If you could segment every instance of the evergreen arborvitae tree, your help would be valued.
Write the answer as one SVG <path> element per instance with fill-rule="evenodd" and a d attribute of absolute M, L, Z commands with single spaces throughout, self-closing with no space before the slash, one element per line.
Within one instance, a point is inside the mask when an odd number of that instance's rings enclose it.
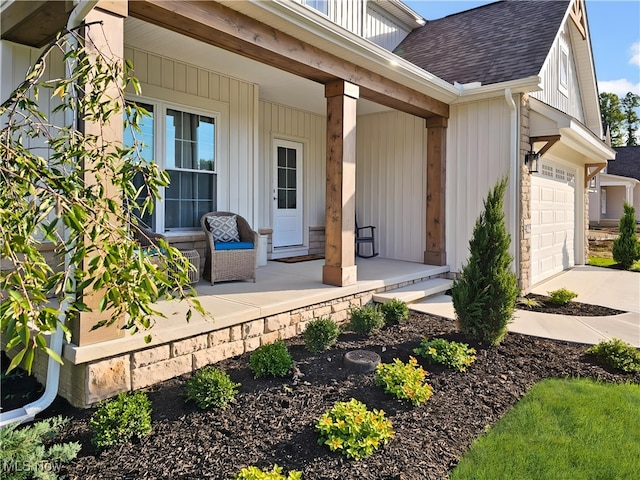
<path fill-rule="evenodd" d="M 636 260 L 640 259 L 640 243 L 637 237 L 637 231 L 634 207 L 625 202 L 624 207 L 624 213 L 619 222 L 619 237 L 614 241 L 612 251 L 614 260 L 622 266 L 626 270 L 630 269 Z"/>
<path fill-rule="evenodd" d="M 516 276 L 510 269 L 512 258 L 508 251 L 511 240 L 506 228 L 503 209 L 504 195 L 508 179 L 503 177 L 489 193 L 484 203 L 484 211 L 476 221 L 472 238 L 469 245 L 470 255 L 469 261 L 463 268 L 460 278 L 454 282 L 452 289 L 453 302 L 460 331 L 479 341 L 498 345 L 507 332 L 507 324 L 511 321 L 515 307 L 516 298 L 519 293 Z"/>

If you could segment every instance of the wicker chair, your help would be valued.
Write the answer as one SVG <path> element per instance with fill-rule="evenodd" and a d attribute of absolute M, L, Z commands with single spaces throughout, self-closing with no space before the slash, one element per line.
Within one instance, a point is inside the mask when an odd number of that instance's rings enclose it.
<path fill-rule="evenodd" d="M 224 281 L 252 279 L 255 283 L 256 273 L 256 264 L 258 241 L 258 233 L 252 230 L 247 221 L 239 215 L 229 212 L 209 212 L 201 217 L 201 225 L 207 236 L 205 256 L 205 263 L 203 277 L 210 280 L 212 285 L 216 282 Z M 216 217 L 228 217 L 236 215 L 236 219 L 239 241 L 222 241 L 214 236 L 210 227 L 210 219 Z"/>

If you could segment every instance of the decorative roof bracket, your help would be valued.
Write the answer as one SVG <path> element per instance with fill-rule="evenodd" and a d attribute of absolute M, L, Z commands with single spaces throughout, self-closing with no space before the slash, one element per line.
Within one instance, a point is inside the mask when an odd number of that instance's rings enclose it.
<path fill-rule="evenodd" d="M 532 145 L 537 142 L 546 142 L 544 146 L 536 153 L 541 157 L 557 142 L 561 139 L 561 135 L 548 135 L 545 136 L 530 137 L 530 144 Z"/>

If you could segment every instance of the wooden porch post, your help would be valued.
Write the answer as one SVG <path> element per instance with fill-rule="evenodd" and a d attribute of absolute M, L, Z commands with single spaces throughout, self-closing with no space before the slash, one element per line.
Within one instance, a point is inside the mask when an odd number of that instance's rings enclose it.
<path fill-rule="evenodd" d="M 326 177 L 325 250 L 325 264 L 323 268 L 323 283 L 336 286 L 346 286 L 355 284 L 357 280 L 357 268 L 355 264 L 355 211 L 356 111 L 356 107 L 359 90 L 358 86 L 340 80 L 325 84 L 325 95 L 327 99 L 327 132 Z"/>
<path fill-rule="evenodd" d="M 444 117 L 437 116 L 428 118 L 426 123 L 427 129 L 427 196 L 426 219 L 426 234 L 427 242 L 424 260 L 425 264 L 442 266 L 446 264 L 445 211 L 446 176 L 446 131 L 449 121 Z"/>
<path fill-rule="evenodd" d="M 112 55 L 111 60 L 117 60 L 122 61 L 124 57 L 124 18 L 127 14 L 126 9 L 126 3 L 120 2 L 112 5 L 101 2 L 99 6 L 91 11 L 84 20 L 88 22 L 103 21 L 104 29 L 97 26 L 87 29 L 86 35 L 90 36 L 99 51 Z M 118 318 L 112 325 L 101 327 L 95 330 L 90 329 L 99 321 L 109 319 L 113 314 L 109 311 L 98 313 L 97 308 L 102 296 L 100 292 L 82 292 L 84 302 L 97 311 L 80 313 L 70 327 L 72 332 L 72 342 L 79 346 L 97 343 L 125 336 L 121 328 L 125 318 Z M 85 134 L 91 134 L 100 137 L 104 143 L 112 144 L 112 149 L 123 144 L 123 115 L 121 111 L 110 116 L 109 124 L 103 128 L 98 124 L 85 121 L 81 127 Z M 113 185 L 107 184 L 105 190 L 106 195 L 119 199 L 120 193 Z M 87 177 L 86 182 L 96 182 L 95 178 Z M 92 49 L 91 42 L 87 42 L 88 49 Z"/>

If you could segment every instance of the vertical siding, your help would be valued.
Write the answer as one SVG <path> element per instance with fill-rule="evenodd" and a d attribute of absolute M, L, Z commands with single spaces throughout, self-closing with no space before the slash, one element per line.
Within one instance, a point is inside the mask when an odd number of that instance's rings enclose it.
<path fill-rule="evenodd" d="M 362 15 L 364 0 L 329 0 L 328 11 L 328 15 L 330 19 L 342 27 L 358 35 L 362 36 Z"/>
<path fill-rule="evenodd" d="M 25 79 L 26 73 L 39 57 L 41 50 L 0 40 L 1 48 L 0 52 L 1 64 L 1 76 L 0 93 L 3 100 L 9 98 L 13 90 Z M 55 125 L 64 125 L 64 112 L 53 113 L 53 109 L 60 104 L 58 98 L 51 98 L 51 90 L 41 89 L 38 100 L 39 109 L 45 114 L 48 123 Z M 62 53 L 54 49 L 48 58 L 46 71 L 41 79 L 45 81 L 65 77 L 65 68 L 62 57 Z M 33 149 L 38 146 L 45 147 L 43 142 L 36 143 L 36 140 L 24 138 Z M 3 115 L 1 123 L 5 123 Z"/>
<path fill-rule="evenodd" d="M 151 97 L 189 107 L 204 109 L 211 108 L 212 113 L 223 113 L 215 109 L 224 110 L 224 125 L 219 125 L 217 136 L 220 149 L 217 161 L 218 189 L 218 209 L 234 211 L 251 220 L 255 218 L 254 213 L 254 194 L 256 190 L 254 175 L 256 148 L 255 123 L 257 119 L 256 99 L 258 95 L 258 85 L 234 79 L 198 66 L 191 65 L 155 54 L 127 47 L 124 55 L 133 61 L 136 75 L 141 83 L 143 96 Z M 225 108 L 219 108 L 211 105 L 221 105 Z"/>
<path fill-rule="evenodd" d="M 566 23 L 559 37 L 555 43 L 542 69 L 541 74 L 543 81 L 543 90 L 539 92 L 532 92 L 531 96 L 538 99 L 551 106 L 567 114 L 576 118 L 583 123 L 585 121 L 579 82 L 576 67 L 574 53 L 571 47 L 571 40 Z M 569 70 L 567 95 L 560 89 L 559 80 L 560 55 L 562 50 L 562 44 L 567 48 L 569 59 L 568 64 Z"/>
<path fill-rule="evenodd" d="M 303 143 L 304 204 L 305 232 L 308 226 L 324 225 L 325 197 L 325 161 L 326 143 L 325 138 L 326 120 L 323 116 L 262 100 L 259 103 L 259 115 L 258 190 L 259 198 L 265 200 L 259 202 L 258 228 L 271 228 L 272 224 L 273 154 L 273 139 L 278 138 Z"/>
<path fill-rule="evenodd" d="M 370 3 L 367 6 L 363 36 L 374 43 L 390 51 L 391 51 L 408 35 L 409 31 L 398 23 L 377 9 Z"/>
<path fill-rule="evenodd" d="M 446 205 L 446 225 L 447 261 L 453 271 L 460 271 L 462 264 L 466 262 L 468 255 L 468 245 L 476 219 L 482 210 L 484 200 L 488 192 L 503 175 L 510 173 L 510 112 L 503 98 L 451 106 L 447 140 Z M 505 198 L 505 217 L 508 223 L 511 207 L 507 191 Z M 517 174 L 511 174 L 509 181 L 517 181 Z M 514 232 L 514 226 L 507 225 L 509 231 Z"/>
<path fill-rule="evenodd" d="M 395 111 L 367 115 L 358 117 L 356 138 L 357 144 L 356 185 L 356 212 L 360 226 L 373 225 L 377 227 L 377 242 L 381 257 L 420 262 L 423 260 L 425 240 L 426 176 L 426 127 L 423 119 Z"/>

